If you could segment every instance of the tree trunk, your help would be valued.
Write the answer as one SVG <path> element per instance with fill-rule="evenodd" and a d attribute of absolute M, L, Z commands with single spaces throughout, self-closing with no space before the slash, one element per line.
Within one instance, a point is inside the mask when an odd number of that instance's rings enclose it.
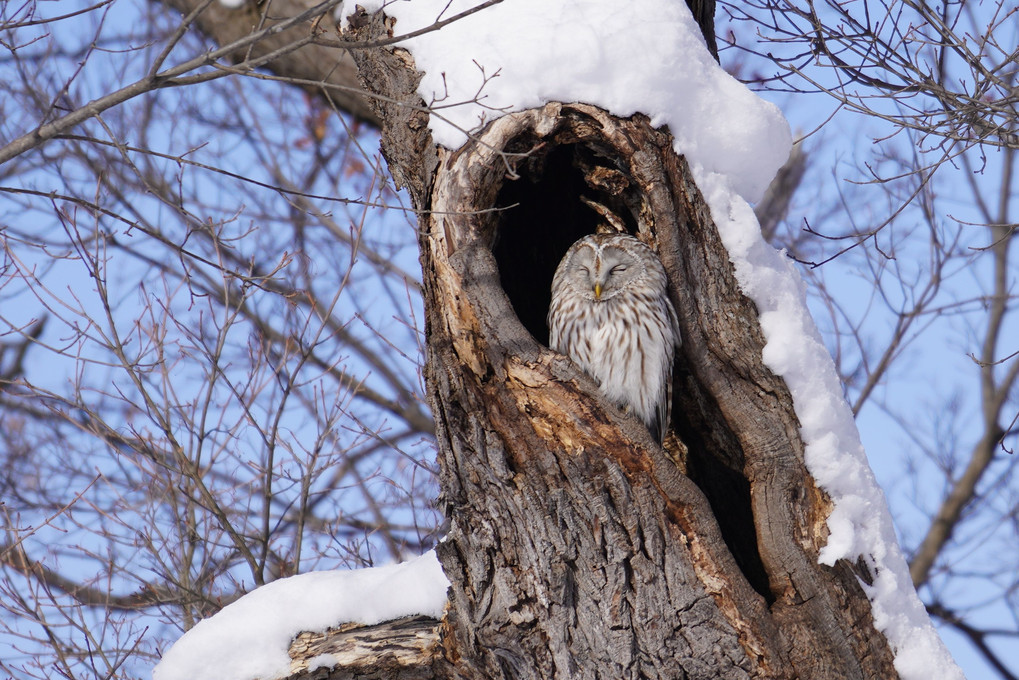
<path fill-rule="evenodd" d="M 354 53 L 365 85 L 380 94 L 384 152 L 398 181 L 407 187 L 421 216 L 421 247 L 426 297 L 428 351 L 427 376 L 438 433 L 443 507 L 452 525 L 438 553 L 451 583 L 451 609 L 444 624 L 444 652 L 459 677 L 894 678 L 888 643 L 873 627 L 865 594 L 851 564 L 818 565 L 830 503 L 806 472 L 799 429 L 788 390 L 761 362 L 763 340 L 754 306 L 740 291 L 710 215 L 668 133 L 652 129 L 645 118 L 619 119 L 588 105 L 556 104 L 502 117 L 457 152 L 437 148 L 430 140 L 411 58 L 403 50 L 385 48 Z M 608 206 L 659 253 L 669 274 L 684 341 L 677 363 L 673 420 L 676 432 L 664 450 L 653 443 L 644 428 L 600 397 L 594 384 L 566 359 L 543 346 L 552 271 L 571 242 L 594 229 L 596 215 L 580 202 L 581 194 Z M 367 40 L 388 34 L 384 19 L 361 14 L 353 23 L 352 39 Z"/>
<path fill-rule="evenodd" d="M 397 46 L 353 52 L 364 85 L 375 92 L 387 161 L 419 212 L 428 345 L 427 378 L 437 430 L 442 506 L 452 526 L 437 551 L 451 584 L 449 613 L 439 626 L 443 663 L 423 662 L 429 675 L 381 674 L 376 677 L 536 678 L 896 678 L 888 642 L 873 627 L 869 603 L 858 581 L 870 575 L 845 561 L 832 568 L 817 563 L 831 503 L 808 474 L 790 392 L 762 363 L 763 338 L 753 303 L 742 294 L 707 208 L 667 132 L 653 129 L 642 115 L 622 120 L 592 106 L 564 103 L 504 116 L 456 152 L 438 148 L 431 140 L 412 58 Z M 547 349 L 545 321 L 553 269 L 573 240 L 595 229 L 597 215 L 580 201 L 581 195 L 607 206 L 659 254 L 668 272 L 684 341 L 677 357 L 672 418 L 675 432 L 661 449 L 639 423 L 600 397 L 594 383 L 564 357 Z M 370 40 L 389 34 L 386 20 L 361 12 L 351 22 L 350 40 Z M 363 677 L 340 668 L 327 677 Z"/>

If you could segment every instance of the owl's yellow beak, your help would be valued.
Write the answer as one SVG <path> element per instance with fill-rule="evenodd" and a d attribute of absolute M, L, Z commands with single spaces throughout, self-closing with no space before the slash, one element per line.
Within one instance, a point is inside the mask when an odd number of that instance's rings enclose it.
<path fill-rule="evenodd" d="M 602 286 L 600 282 L 596 282 L 594 286 L 594 290 L 596 299 L 600 299 L 601 294 L 602 290 Z"/>

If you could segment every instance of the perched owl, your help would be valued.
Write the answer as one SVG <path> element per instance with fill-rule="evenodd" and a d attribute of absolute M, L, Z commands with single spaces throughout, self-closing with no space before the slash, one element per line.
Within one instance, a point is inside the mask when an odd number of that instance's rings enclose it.
<path fill-rule="evenodd" d="M 551 348 L 572 358 L 587 373 L 597 380 L 603 393 L 616 404 L 640 418 L 659 443 L 664 439 L 671 402 L 672 371 L 674 352 L 681 342 L 676 313 L 668 297 L 667 277 L 663 266 L 652 250 L 633 236 L 620 233 L 606 234 L 598 233 L 583 237 L 572 245 L 558 266 L 552 283 L 552 299 L 548 315 Z"/>

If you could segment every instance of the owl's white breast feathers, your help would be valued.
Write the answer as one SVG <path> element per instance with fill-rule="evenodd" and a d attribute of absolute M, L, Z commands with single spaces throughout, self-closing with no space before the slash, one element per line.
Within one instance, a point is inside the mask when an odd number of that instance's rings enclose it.
<path fill-rule="evenodd" d="M 625 235 L 584 237 L 572 247 L 556 272 L 549 314 L 550 347 L 569 356 L 587 373 L 599 381 L 602 392 L 612 401 L 640 418 L 660 442 L 664 434 L 670 406 L 673 358 L 680 341 L 676 314 L 668 298 L 667 279 L 664 269 L 652 251 L 636 239 Z M 629 248 L 634 258 L 640 258 L 643 271 L 608 297 L 597 299 L 585 288 L 587 278 L 584 267 L 576 267 L 582 271 L 574 272 L 569 256 L 577 249 L 592 246 L 591 241 L 611 239 L 614 246 Z"/>

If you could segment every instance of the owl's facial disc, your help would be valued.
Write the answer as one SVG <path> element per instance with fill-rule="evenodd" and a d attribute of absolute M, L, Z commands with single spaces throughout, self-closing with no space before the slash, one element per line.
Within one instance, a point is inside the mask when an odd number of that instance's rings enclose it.
<path fill-rule="evenodd" d="M 640 266 L 630 254 L 617 247 L 608 247 L 601 251 L 595 262 L 595 268 L 591 278 L 595 299 L 600 301 L 604 298 L 610 297 L 630 283 L 640 275 Z"/>
<path fill-rule="evenodd" d="M 600 295 L 600 289 L 605 283 L 599 280 L 598 273 L 598 259 L 593 247 L 581 247 L 574 255 L 570 268 L 570 277 L 576 290 L 584 292 L 594 290 L 596 300 Z"/>
<path fill-rule="evenodd" d="M 576 290 L 594 301 L 602 301 L 610 298 L 639 278 L 645 269 L 631 254 L 620 248 L 613 246 L 602 248 L 587 246 L 576 250 L 570 265 L 572 284 Z"/>

